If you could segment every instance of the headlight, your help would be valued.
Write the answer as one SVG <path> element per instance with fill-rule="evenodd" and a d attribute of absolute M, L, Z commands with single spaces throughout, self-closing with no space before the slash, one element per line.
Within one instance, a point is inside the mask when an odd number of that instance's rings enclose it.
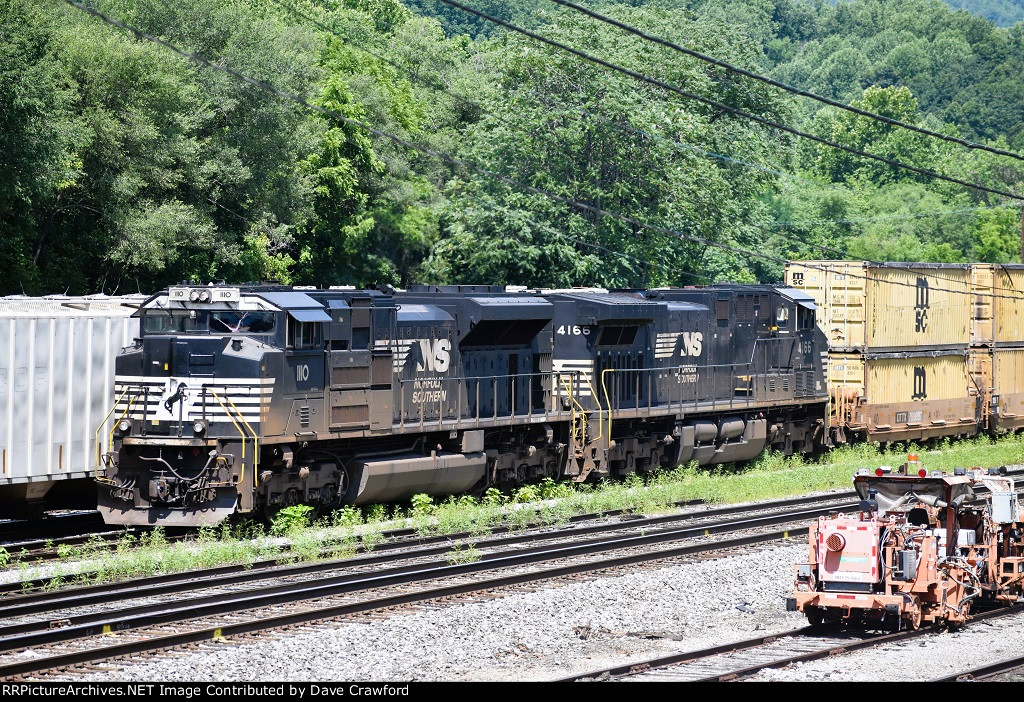
<path fill-rule="evenodd" d="M 199 301 L 204 303 L 211 301 L 211 294 L 209 290 L 204 290 L 199 293 Z"/>
<path fill-rule="evenodd" d="M 193 425 L 194 434 L 198 435 L 204 433 L 206 429 L 206 423 L 201 420 L 196 420 Z"/>
<path fill-rule="evenodd" d="M 126 419 L 123 419 L 119 422 L 118 427 L 119 431 L 123 434 L 129 434 L 132 426 L 130 421 Z"/>
<path fill-rule="evenodd" d="M 189 296 L 190 301 L 194 302 L 198 302 L 200 298 L 200 291 L 194 289 L 190 291 Z"/>

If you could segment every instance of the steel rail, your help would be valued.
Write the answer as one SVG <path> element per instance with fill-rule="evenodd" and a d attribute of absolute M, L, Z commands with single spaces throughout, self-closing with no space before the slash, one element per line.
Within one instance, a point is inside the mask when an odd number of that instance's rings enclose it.
<path fill-rule="evenodd" d="M 983 680 L 991 679 L 1011 671 L 1024 667 L 1024 655 L 1002 660 L 994 663 L 973 668 L 950 675 L 934 679 L 929 682 L 957 682 Z"/>
<path fill-rule="evenodd" d="M 463 583 L 261 618 L 246 622 L 225 624 L 162 636 L 147 636 L 139 640 L 9 663 L 0 665 L 0 680 L 35 672 L 203 641 L 217 640 L 224 637 L 477 592 L 643 563 L 764 543 L 806 534 L 806 526 L 794 529 L 753 534 L 711 543 L 689 544 L 657 550 L 642 547 L 684 538 L 678 531 L 581 546 L 556 548 L 523 556 L 499 556 L 484 562 L 413 569 L 393 575 L 371 575 L 337 584 L 320 584 L 307 588 L 298 597 L 294 591 L 234 598 L 221 604 L 197 608 L 188 603 L 136 620 L 113 618 L 74 629 L 71 637 L 66 629 L 9 638 L 3 642 L 5 649 L 23 648 L 75 638 L 96 637 L 101 641 L 104 633 L 122 632 L 149 624 L 183 623 L 201 616 L 230 613 L 328 596 L 376 589 L 529 564 L 599 553 L 610 550 L 633 548 L 633 553 L 598 560 L 559 566 L 467 583 Z"/>
<path fill-rule="evenodd" d="M 6 616 L 5 606 L 9 603 L 39 602 L 64 599 L 72 592 L 86 592 L 93 593 L 124 589 L 131 586 L 146 587 L 171 582 L 277 567 L 281 566 L 280 557 L 244 565 L 223 566 L 193 571 L 140 578 L 122 582 L 52 590 L 54 578 L 36 579 L 28 582 L 28 589 L 37 591 L 27 595 L 13 594 L 23 592 L 26 586 L 19 582 L 0 585 L 0 594 L 11 593 L 8 597 L 0 598 L 0 617 Z M 638 526 L 713 518 L 728 515 L 854 498 L 857 494 L 850 492 L 782 499 L 764 503 L 729 506 L 709 509 L 701 512 L 689 512 L 651 517 L 634 516 L 626 510 L 614 510 L 570 517 L 568 522 L 574 524 L 617 516 L 628 518 L 630 526 Z M 385 538 L 406 540 L 375 545 L 373 551 L 378 552 L 409 547 L 413 544 L 447 543 L 472 539 L 478 543 L 485 537 L 469 532 L 423 537 L 416 529 L 404 528 L 383 532 Z M 589 528 L 572 529 L 573 534 L 591 533 L 625 528 L 620 524 L 604 524 Z M 490 535 L 510 533 L 513 528 L 506 526 L 491 527 Z M 690 506 L 703 503 L 699 500 L 675 503 L 679 506 Z M 539 538 L 529 535 L 519 535 L 523 541 Z M 547 533 L 540 538 L 553 538 Z M 535 528 L 547 528 L 539 523 Z M 356 552 L 366 552 L 360 547 Z"/>
<path fill-rule="evenodd" d="M 831 631 L 844 631 L 827 625 L 818 627 L 808 627 L 720 645 L 704 649 L 628 663 L 578 674 L 559 679 L 553 682 L 605 681 L 641 675 L 672 667 L 734 652 L 758 648 L 784 639 L 826 635 Z M 938 635 L 935 626 L 920 629 L 870 636 L 860 640 L 846 641 L 814 651 L 780 658 L 716 674 L 695 678 L 686 682 L 724 682 L 751 676 L 766 669 L 778 668 L 793 664 L 817 660 L 898 641 L 908 640 L 927 635 Z M 1018 605 L 984 612 L 973 616 L 971 621 L 979 621 L 1019 614 L 1024 608 Z M 952 682 L 965 674 L 961 674 L 939 679 Z M 1017 666 L 1024 665 L 1024 657 L 1020 657 Z"/>
<path fill-rule="evenodd" d="M 300 582 L 286 582 L 237 593 L 223 593 L 190 597 L 184 605 L 169 605 L 165 602 L 121 607 L 117 613 L 106 612 L 62 617 L 58 622 L 42 620 L 0 626 L 0 652 L 89 636 L 105 631 L 118 631 L 199 616 L 213 616 L 233 611 L 356 591 L 479 572 L 486 570 L 514 567 L 567 558 L 771 526 L 809 519 L 834 510 L 833 506 L 822 508 L 684 528 L 672 528 L 638 535 L 630 534 L 579 541 L 569 544 L 544 544 L 531 548 L 482 555 L 479 560 L 468 564 L 412 564 L 383 571 L 346 573 Z M 4 619 L 39 611 L 40 604 L 30 604 L 20 608 L 16 605 L 0 610 Z M 158 589 L 161 594 L 196 590 L 195 582 L 181 582 Z M 231 582 L 266 580 L 266 572 L 230 576 Z M 338 568 L 338 563 L 299 567 L 306 572 Z M 125 603 L 126 593 L 104 593 L 103 600 Z M 145 598 L 157 593 L 157 588 L 136 589 L 135 598 Z M 797 528 L 784 534 L 806 533 L 806 528 Z M 203 587 L 214 587 L 230 583 L 223 580 Z M 77 606 L 96 604 L 96 600 L 88 599 Z M 642 529 L 642 525 L 630 524 L 625 528 Z M 43 605 L 43 611 L 52 611 L 53 607 Z M 59 609 L 68 609 L 58 602 Z"/>

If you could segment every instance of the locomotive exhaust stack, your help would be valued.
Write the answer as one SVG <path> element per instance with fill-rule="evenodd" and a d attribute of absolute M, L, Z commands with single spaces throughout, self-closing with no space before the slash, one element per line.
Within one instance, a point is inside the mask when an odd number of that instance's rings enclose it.
<path fill-rule="evenodd" d="M 1020 598 L 1024 576 L 1024 544 L 1021 540 L 1021 515 L 1012 480 L 998 471 L 956 469 L 953 474 L 926 470 L 913 453 L 898 471 L 860 469 L 854 478 L 854 487 L 862 499 L 856 513 L 822 516 L 810 530 L 808 560 L 795 566 L 794 593 L 787 603 L 789 609 L 804 612 L 812 625 L 841 622 L 859 626 L 887 625 L 893 628 L 914 629 L 926 624 L 960 625 L 968 621 L 975 602 L 1012 602 Z"/>

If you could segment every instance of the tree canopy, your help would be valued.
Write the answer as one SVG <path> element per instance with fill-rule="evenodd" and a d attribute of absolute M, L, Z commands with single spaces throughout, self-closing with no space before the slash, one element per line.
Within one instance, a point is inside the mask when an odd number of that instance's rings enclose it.
<path fill-rule="evenodd" d="M 182 279 L 368 285 L 454 282 L 628 287 L 780 279 L 780 259 L 803 257 L 1006 262 L 1019 259 L 1020 202 L 952 184 L 793 136 L 538 43 L 434 0 L 181 0 L 95 0 L 96 9 L 199 57 L 275 87 L 277 95 L 179 55 L 55 0 L 0 0 L 0 215 L 2 294 L 150 291 Z M 951 136 L 1024 153 L 1024 22 L 1008 27 L 1022 2 L 912 0 L 625 0 L 585 4 L 632 26 L 777 80 Z M 1024 162 L 962 147 L 808 100 L 685 56 L 543 0 L 475 1 L 472 6 L 657 81 L 860 150 L 994 189 L 1024 192 Z"/>

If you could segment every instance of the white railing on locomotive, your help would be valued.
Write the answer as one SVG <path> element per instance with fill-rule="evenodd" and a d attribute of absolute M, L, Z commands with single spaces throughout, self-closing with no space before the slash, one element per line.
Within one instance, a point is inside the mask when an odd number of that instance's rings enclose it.
<path fill-rule="evenodd" d="M 431 395 L 429 401 L 407 403 L 407 397 L 415 395 L 415 388 L 424 381 L 420 379 L 398 379 L 399 407 L 398 426 L 418 425 L 422 428 L 454 422 L 458 425 L 464 425 L 468 422 L 496 421 L 502 418 L 531 420 L 549 415 L 548 403 L 552 379 L 558 375 L 554 371 L 486 376 L 456 376 L 431 380 Z M 500 387 L 507 387 L 508 409 L 504 412 L 499 411 Z M 524 404 L 519 399 L 524 381 L 526 385 L 526 399 Z M 454 406 L 449 400 L 453 395 L 455 399 Z M 535 393 L 539 393 L 539 399 L 535 399 Z M 411 385 L 414 393 L 408 392 Z"/>

